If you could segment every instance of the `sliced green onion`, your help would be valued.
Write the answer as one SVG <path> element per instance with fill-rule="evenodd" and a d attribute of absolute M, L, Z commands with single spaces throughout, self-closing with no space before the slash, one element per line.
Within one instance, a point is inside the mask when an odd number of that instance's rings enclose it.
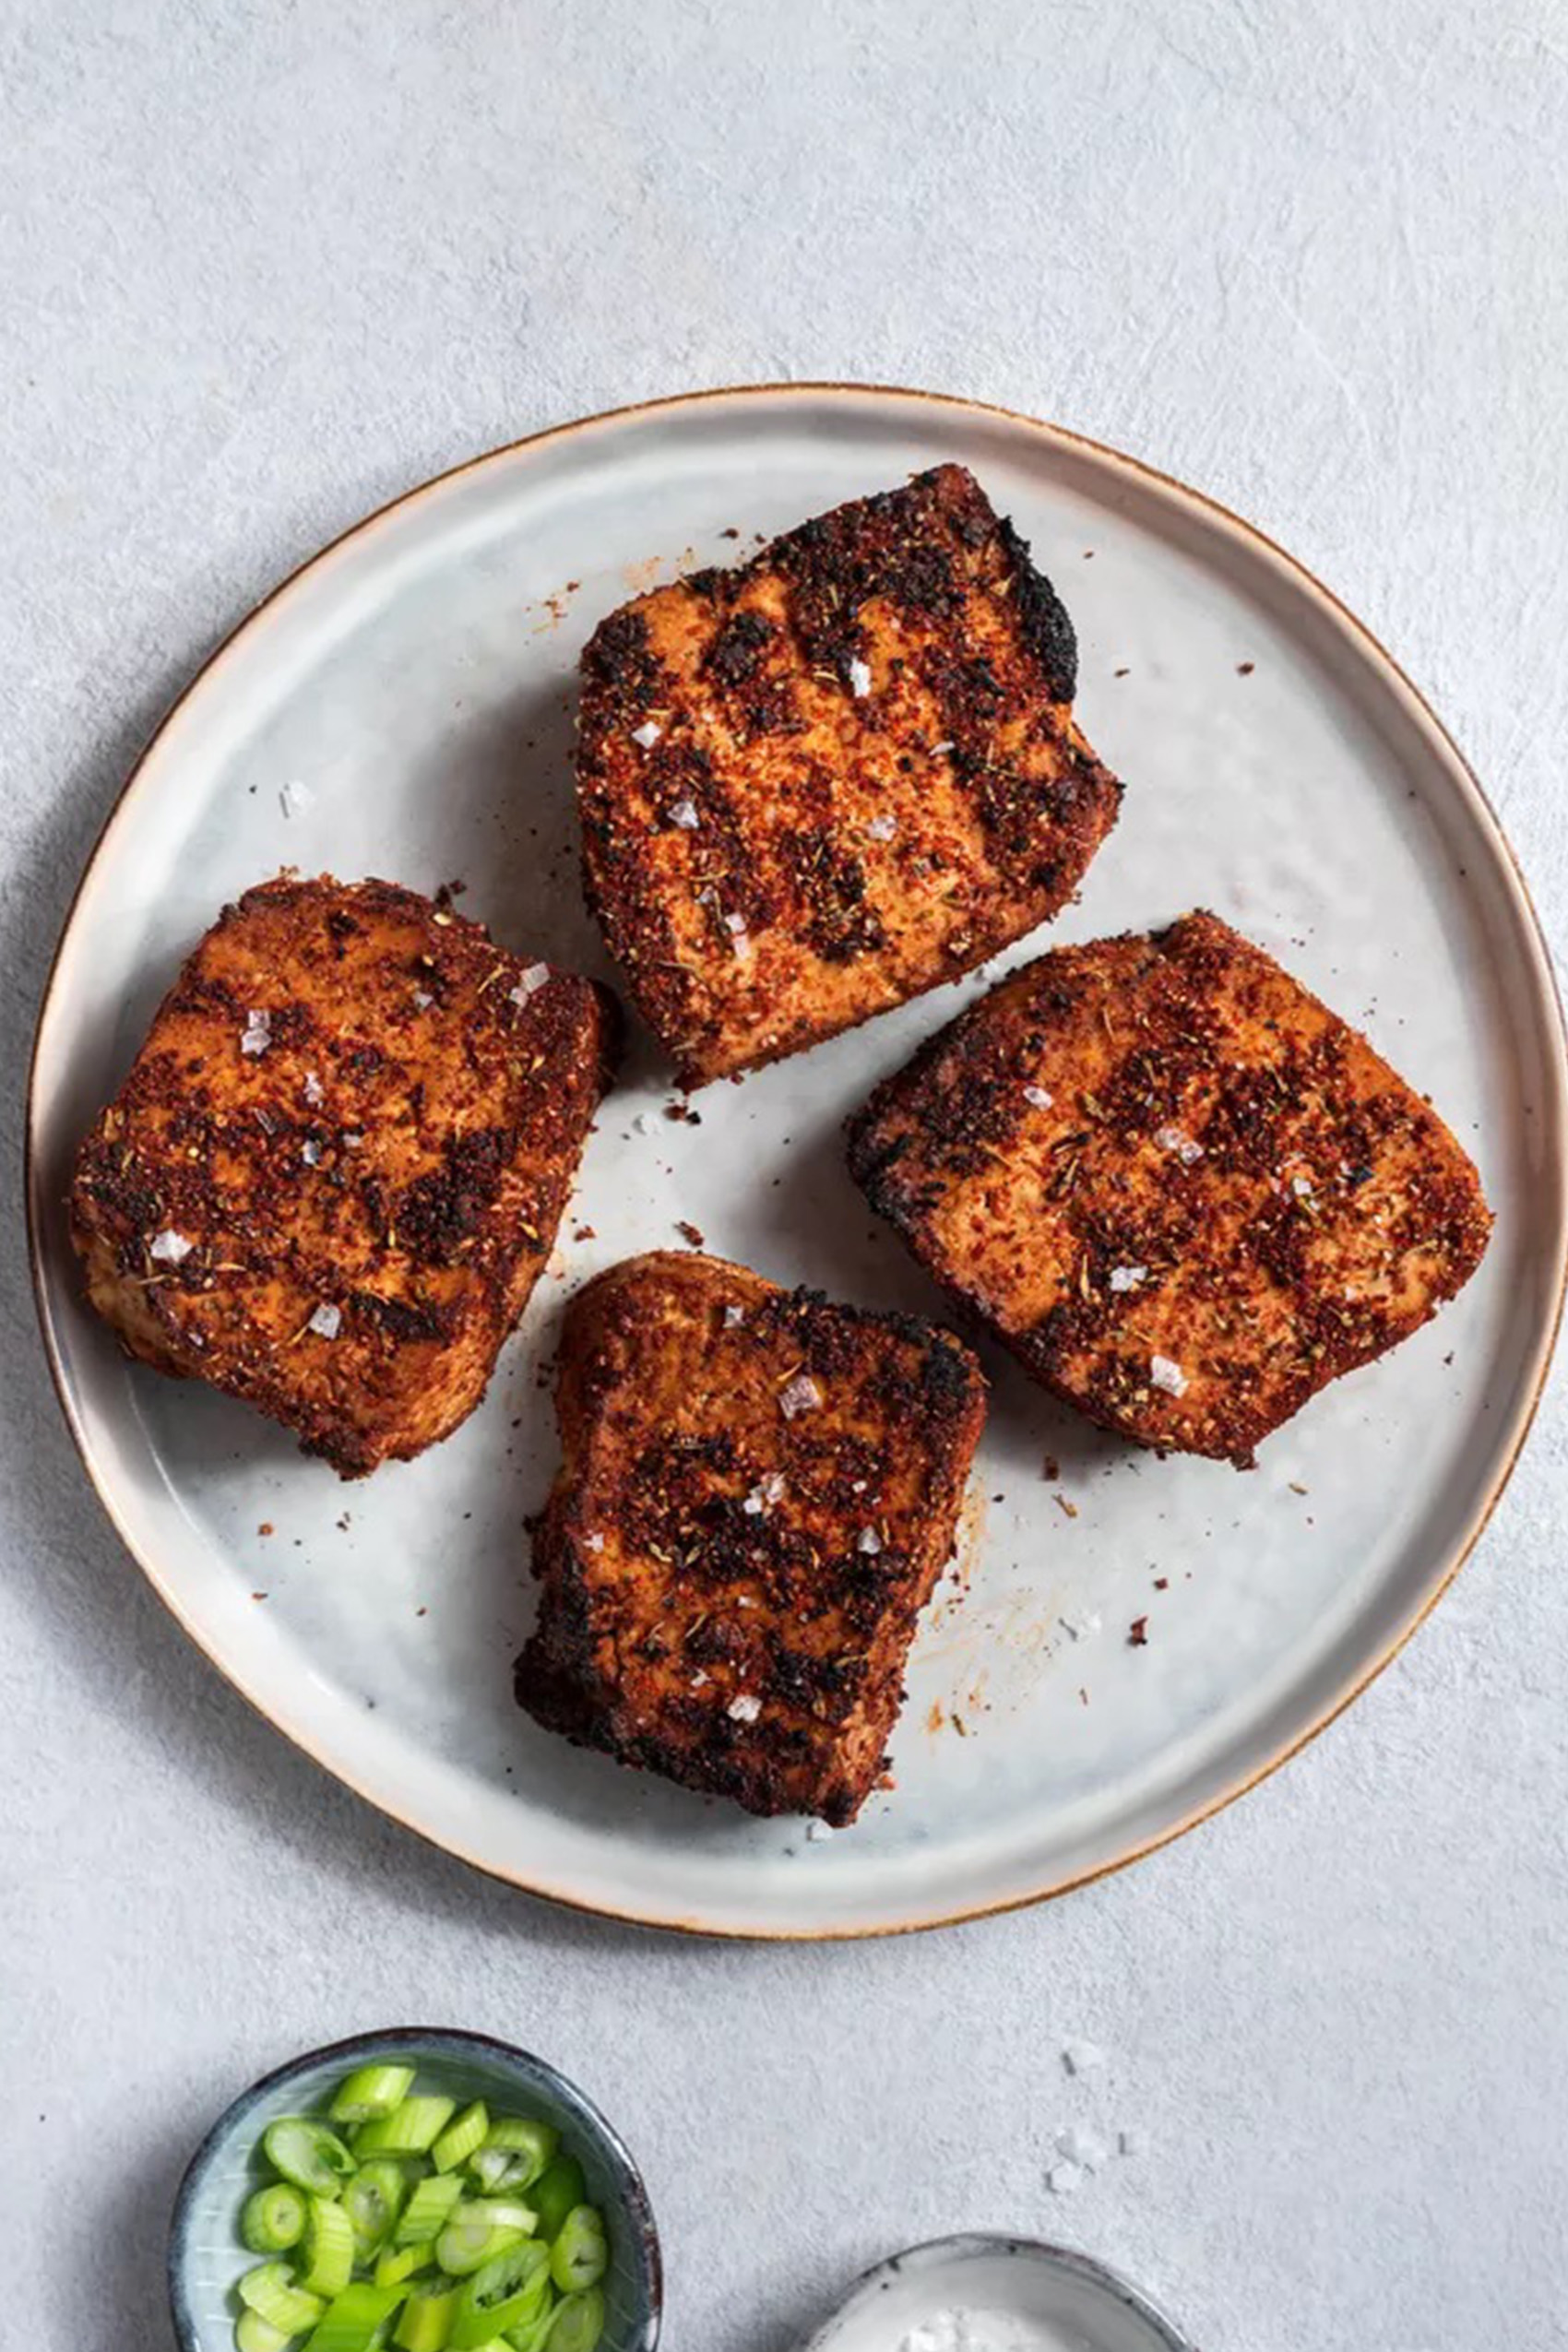
<path fill-rule="evenodd" d="M 400 2064 L 374 2062 L 358 2069 L 346 2079 L 332 2100 L 328 2112 L 333 2120 L 355 2124 L 389 2116 L 407 2097 L 415 2079 L 415 2068 Z"/>
<path fill-rule="evenodd" d="M 547 2288 L 545 2299 L 539 2313 L 513 2329 L 505 2340 L 512 2352 L 542 2352 L 550 2336 L 557 2305 L 552 2289 Z"/>
<path fill-rule="evenodd" d="M 455 2175 L 437 2175 L 416 2182 L 395 2232 L 395 2243 L 400 2246 L 426 2244 L 438 2238 L 462 2197 L 462 2184 Z"/>
<path fill-rule="evenodd" d="M 586 2200 L 586 2181 L 582 2168 L 575 2157 L 559 2155 L 550 2165 L 530 2192 L 530 2201 L 538 2214 L 538 2234 L 551 2240 L 557 2235 L 568 2214 Z"/>
<path fill-rule="evenodd" d="M 558 2150 L 560 2134 L 552 2125 L 530 2119 L 505 2115 L 493 2120 L 483 2144 L 487 2150 L 503 2150 L 510 2154 L 524 2156 L 531 2160 L 531 2169 L 525 2180 L 514 2185 L 526 2186 L 542 2173 Z"/>
<path fill-rule="evenodd" d="M 456 2100 L 441 2094 L 406 2097 L 391 2114 L 359 2126 L 354 2135 L 354 2153 L 361 2157 L 383 2155 L 419 2155 L 426 2152 L 448 2122 L 456 2108 Z"/>
<path fill-rule="evenodd" d="M 342 2140 L 318 2120 L 298 2117 L 277 2119 L 263 2134 L 263 2147 L 267 2159 L 286 2181 L 316 2196 L 333 2197 L 355 2170 L 355 2158 Z"/>
<path fill-rule="evenodd" d="M 469 2160 L 468 2170 L 482 2192 L 490 2194 L 526 2189 L 538 2176 L 540 2168 L 530 2156 L 500 2148 L 481 2147 Z"/>
<path fill-rule="evenodd" d="M 482 2102 L 474 2102 L 437 2135 L 431 2148 L 432 2158 L 438 2172 L 447 2172 L 461 2167 L 484 2143 L 489 2125 L 487 2109 Z"/>
<path fill-rule="evenodd" d="M 601 2290 L 596 2286 L 579 2293 L 569 2295 L 557 2307 L 544 2340 L 552 2352 L 595 2352 L 604 2329 L 605 2303 Z"/>
<path fill-rule="evenodd" d="M 609 2252 L 603 2219 L 598 2209 L 585 2203 L 569 2212 L 551 2246 L 550 2265 L 554 2283 L 567 2296 L 596 2287 L 608 2267 Z"/>
<path fill-rule="evenodd" d="M 461 2278 L 479 2270 L 481 2266 L 523 2239 L 528 2234 L 517 2226 L 497 2222 L 483 2204 L 459 2204 L 436 2240 L 436 2256 L 440 2266 L 450 2275 Z"/>
<path fill-rule="evenodd" d="M 444 2281 L 417 2285 L 410 2294 L 392 2341 L 404 2352 L 445 2352 L 459 2290 Z"/>
<path fill-rule="evenodd" d="M 355 2261 L 355 2231 L 350 2215 L 340 2204 L 312 2196 L 301 2254 L 303 2269 L 298 2284 L 307 2291 L 329 2299 L 340 2295 L 351 2280 Z"/>
<path fill-rule="evenodd" d="M 242 2240 L 250 2251 L 266 2254 L 284 2251 L 297 2243 L 303 2232 L 306 2219 L 306 2202 L 299 2190 L 282 2182 L 256 2190 L 247 2200 L 242 2214 L 240 2231 Z"/>
<path fill-rule="evenodd" d="M 433 2264 L 435 2259 L 434 2245 L 426 2244 L 410 2246 L 397 2250 L 388 2249 L 381 2252 L 376 2262 L 374 2275 L 375 2285 L 383 2287 L 397 2285 Z"/>
<path fill-rule="evenodd" d="M 526 2239 L 487 2262 L 470 2277 L 459 2294 L 449 2339 L 453 2352 L 478 2352 L 524 2322 L 531 2322 L 550 2299 L 550 2261 L 544 2247 Z"/>
<path fill-rule="evenodd" d="M 284 2352 L 291 2340 L 290 2336 L 260 2317 L 255 2310 L 247 2309 L 241 2312 L 234 2330 L 235 2352 Z"/>
<path fill-rule="evenodd" d="M 390 2158 L 368 2161 L 344 2188 L 341 2202 L 351 2225 L 358 2260 L 364 2263 L 376 2251 L 396 2222 L 409 2194 L 409 2187 L 399 2165 Z"/>
<path fill-rule="evenodd" d="M 492 2198 L 469 2201 L 456 2210 L 460 2214 L 472 2218 L 485 2217 L 493 2226 L 528 2237 L 535 2235 L 538 2216 L 531 2206 L 517 2201 Z"/>
<path fill-rule="evenodd" d="M 381 2287 L 361 2281 L 349 2286 L 334 2299 L 310 2337 L 304 2352 L 374 2352 L 386 2343 L 392 2316 L 405 2299 L 401 2287 Z"/>
<path fill-rule="evenodd" d="M 237 2290 L 244 2305 L 289 2337 L 315 2324 L 325 2308 L 320 2298 L 296 2286 L 291 2266 L 279 2260 L 249 2269 L 237 2282 Z"/>

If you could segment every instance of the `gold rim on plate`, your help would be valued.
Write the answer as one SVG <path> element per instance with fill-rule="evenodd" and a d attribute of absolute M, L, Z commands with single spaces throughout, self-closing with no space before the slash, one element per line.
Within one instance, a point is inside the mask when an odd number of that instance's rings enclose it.
<path fill-rule="evenodd" d="M 1118 1872 L 1185 1835 L 1261 1785 L 1332 1724 L 1403 1650 L 1442 1598 L 1479 1539 L 1515 1467 L 1539 1404 L 1568 1293 L 1568 1199 L 1562 1150 L 1552 1158 L 1554 1292 L 1551 1314 L 1537 1342 L 1527 1396 L 1517 1411 L 1509 1448 L 1463 1535 L 1415 1615 L 1351 1675 L 1312 1721 L 1231 1785 L 1111 1859 L 995 1901 L 872 1925 L 817 1928 L 745 1927 L 624 1910 L 505 1870 L 432 1830 L 368 1789 L 298 1732 L 268 1715 L 210 1647 L 167 1587 L 156 1562 L 133 1540 L 97 1471 L 81 1421 L 67 1389 L 44 1283 L 36 1101 L 38 1062 L 61 960 L 83 891 L 134 798 L 160 740 L 193 697 L 207 687 L 243 637 L 314 571 L 349 545 L 469 473 L 531 448 L 676 409 L 788 398 L 897 399 L 1021 425 L 1059 449 L 1084 451 L 1101 466 L 1154 484 L 1167 500 L 1197 511 L 1267 556 L 1272 566 L 1336 619 L 1370 657 L 1455 776 L 1500 851 L 1524 941 L 1532 948 L 1540 997 L 1554 1017 L 1554 1123 L 1560 1139 L 1568 1112 L 1568 1031 L 1545 933 L 1512 845 L 1476 773 L 1430 705 L 1379 639 L 1316 576 L 1265 532 L 1217 500 L 1140 459 L 1054 423 L 995 404 L 909 387 L 860 383 L 797 382 L 716 387 L 634 403 L 541 430 L 465 460 L 392 499 L 318 549 L 249 610 L 176 696 L 135 762 L 95 840 L 66 911 L 42 995 L 28 1079 L 24 1173 L 29 1247 L 36 1307 L 56 1395 L 88 1478 L 116 1533 L 177 1623 L 255 1713 L 377 1812 L 494 1880 L 561 1907 L 623 1923 L 724 1940 L 771 1942 L 839 1942 L 922 1931 L 1025 1909 Z"/>

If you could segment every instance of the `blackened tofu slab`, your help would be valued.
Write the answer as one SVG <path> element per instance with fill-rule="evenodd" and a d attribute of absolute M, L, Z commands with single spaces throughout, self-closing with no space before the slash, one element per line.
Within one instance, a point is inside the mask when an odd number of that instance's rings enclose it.
<path fill-rule="evenodd" d="M 500 950 L 481 926 L 390 883 L 325 880 L 267 882 L 225 909 L 182 969 L 123 1086 L 81 1147 L 71 1201 L 72 1231 L 93 1301 L 131 1353 L 165 1372 L 204 1380 L 279 1420 L 348 1478 L 414 1455 L 448 1433 L 473 1408 L 545 1261 L 610 1065 L 616 1008 L 593 983 Z"/>
<path fill-rule="evenodd" d="M 1248 1462 L 1255 1446 L 1329 1381 L 1396 1346 L 1466 1283 L 1484 1253 L 1491 1221 L 1475 1169 L 1439 1117 L 1360 1037 L 1260 950 L 1211 914 L 1194 913 L 1161 932 L 1057 950 L 1018 970 L 930 1042 L 850 1123 L 850 1168 L 868 1196 L 939 1281 L 983 1319 L 1040 1381 L 1097 1420 L 1150 1446 Z"/>
<path fill-rule="evenodd" d="M 775 541 L 742 568 L 704 572 L 639 598 L 602 622 L 584 652 L 577 776 L 588 895 L 638 1007 L 690 1087 L 791 1054 L 964 972 L 1053 914 L 1072 894 L 1116 814 L 1121 789 L 1072 723 L 1077 654 L 1070 620 L 1020 539 L 966 470 L 949 464 L 894 491 L 837 508 Z"/>
<path fill-rule="evenodd" d="M 517 1664 L 517 1699 L 542 1724 L 579 1742 L 760 1814 L 813 1813 L 837 1825 L 851 1821 L 881 1775 L 918 1615 L 952 1551 L 963 1487 L 984 1417 L 984 1382 L 970 1352 L 947 1332 L 916 1320 L 826 1304 L 818 1294 L 780 1289 L 749 1269 L 697 1254 L 653 1253 L 614 1266 L 585 1287 L 567 1312 L 556 1398 L 564 1457 L 534 1550 L 542 1588 L 539 1625 Z"/>

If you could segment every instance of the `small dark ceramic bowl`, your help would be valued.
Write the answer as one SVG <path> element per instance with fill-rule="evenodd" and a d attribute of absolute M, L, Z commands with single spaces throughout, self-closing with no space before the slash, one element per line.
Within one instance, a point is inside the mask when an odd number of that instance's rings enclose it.
<path fill-rule="evenodd" d="M 397 2058 L 417 2066 L 421 2079 L 465 2102 L 480 2097 L 495 2108 L 537 2114 L 554 2125 L 585 2168 L 589 2198 L 606 2212 L 612 2251 L 612 2264 L 603 2283 L 607 2312 L 601 2352 L 656 2352 L 663 2309 L 659 2238 L 642 2176 L 621 2138 L 586 2095 L 543 2059 L 480 2035 L 435 2028 L 396 2028 L 359 2036 L 306 2054 L 267 2075 L 234 2100 L 207 2134 L 185 2172 L 175 2201 L 169 2242 L 168 2282 L 173 2324 L 181 2352 L 232 2352 L 237 2278 L 259 2258 L 243 2249 L 236 2226 L 245 2196 L 255 2182 L 255 2152 L 267 2125 L 280 2115 L 318 2110 L 344 2076 L 372 2058 Z"/>

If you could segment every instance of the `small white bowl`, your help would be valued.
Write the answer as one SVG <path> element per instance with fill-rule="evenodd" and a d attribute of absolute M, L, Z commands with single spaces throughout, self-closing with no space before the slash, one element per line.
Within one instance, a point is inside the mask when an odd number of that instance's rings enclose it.
<path fill-rule="evenodd" d="M 1028 2239 L 998 2235 L 958 2235 L 916 2246 L 893 2256 L 864 2274 L 832 2317 L 809 2341 L 802 2352 L 897 2352 L 909 2332 L 937 2311 L 953 2309 L 1004 2314 L 1051 2330 L 1051 2351 L 1091 2352 L 1194 2352 L 1192 2344 L 1144 2294 L 1110 2268 L 1076 2251 Z"/>

